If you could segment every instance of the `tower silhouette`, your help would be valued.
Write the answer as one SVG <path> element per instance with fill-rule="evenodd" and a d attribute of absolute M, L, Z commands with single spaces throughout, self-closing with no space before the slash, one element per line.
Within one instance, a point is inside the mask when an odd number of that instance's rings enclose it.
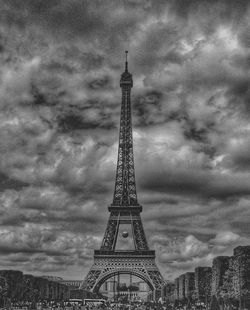
<path fill-rule="evenodd" d="M 94 251 L 94 263 L 82 283 L 81 288 L 87 290 L 94 292 L 98 292 L 101 285 L 109 278 L 119 274 L 131 274 L 140 278 L 146 282 L 154 293 L 155 299 L 159 294 L 161 289 L 165 282 L 156 265 L 155 260 L 155 251 L 149 249 L 140 214 L 142 211 L 142 207 L 137 200 L 134 163 L 133 146 L 131 108 L 131 89 L 133 86 L 132 74 L 128 72 L 127 50 L 126 52 L 125 71 L 121 74 L 120 85 L 122 92 L 121 112 L 120 125 L 118 155 L 114 195 L 112 204 L 108 208 L 110 214 L 107 226 L 100 249 Z M 117 240 L 119 232 L 119 226 L 123 224 L 129 224 L 131 227 L 134 249 L 130 250 L 116 250 Z M 123 236 L 127 236 L 126 232 Z"/>

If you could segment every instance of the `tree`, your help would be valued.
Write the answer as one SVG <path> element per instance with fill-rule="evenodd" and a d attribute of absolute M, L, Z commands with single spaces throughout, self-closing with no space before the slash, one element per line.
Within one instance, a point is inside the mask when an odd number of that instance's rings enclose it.
<path fill-rule="evenodd" d="M 31 309 L 35 309 L 36 308 L 36 304 L 40 296 L 40 293 L 38 289 L 32 287 L 31 281 L 28 279 L 23 281 L 24 292 L 25 296 L 27 293 L 30 297 L 31 301 L 30 307 Z"/>
<path fill-rule="evenodd" d="M 235 295 L 233 284 L 234 270 L 232 266 L 230 266 L 223 276 L 223 283 L 221 287 L 218 292 L 218 296 L 220 297 L 221 302 L 229 308 L 232 306 Z"/>
<path fill-rule="evenodd" d="M 3 307 L 7 307 L 5 308 L 10 309 L 11 305 L 10 298 L 8 296 L 8 289 L 9 287 L 7 281 L 5 277 L 0 277 L 0 295 L 3 303 Z"/>

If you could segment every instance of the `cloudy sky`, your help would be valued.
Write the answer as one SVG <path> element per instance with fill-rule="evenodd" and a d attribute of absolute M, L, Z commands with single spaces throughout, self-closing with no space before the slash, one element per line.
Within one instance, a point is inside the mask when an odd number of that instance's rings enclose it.
<path fill-rule="evenodd" d="M 0 0 L 0 203 L 0 269 L 18 269 L 27 273 L 58 275 L 70 279 L 83 279 L 93 261 L 93 249 L 99 248 L 108 218 L 107 206 L 112 202 L 116 164 L 121 93 L 119 86 L 120 75 L 124 67 L 124 51 L 129 49 L 129 67 L 134 79 L 132 94 L 134 134 L 134 148 L 138 198 L 143 207 L 142 216 L 150 247 L 156 250 L 158 264 L 165 278 L 171 279 L 198 266 L 210 266 L 213 258 L 219 255 L 232 255 L 234 246 L 250 244 L 250 25 L 250 5 L 248 0 L 158 0 L 89 1 L 79 0 Z"/>

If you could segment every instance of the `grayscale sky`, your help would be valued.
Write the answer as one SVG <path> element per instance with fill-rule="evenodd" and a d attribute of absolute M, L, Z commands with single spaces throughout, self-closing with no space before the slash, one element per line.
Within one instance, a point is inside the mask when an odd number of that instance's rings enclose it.
<path fill-rule="evenodd" d="M 117 146 L 121 95 L 119 85 L 120 75 L 124 67 L 124 51 L 129 49 L 129 69 L 133 75 L 132 103 L 134 131 L 134 146 L 138 199 L 143 206 L 142 216 L 150 247 L 156 250 L 158 264 L 165 278 L 171 279 L 184 272 L 193 270 L 197 266 L 210 266 L 213 258 L 219 255 L 232 255 L 234 246 L 250 244 L 250 17 L 250 2 L 246 0 L 161 0 L 88 1 L 80 0 L 0 0 L 0 202 L 0 269 L 16 269 L 39 275 L 55 275 L 70 279 L 82 279 L 93 262 L 93 249 L 100 246 L 108 217 L 107 207 L 112 202 L 117 154 Z"/>

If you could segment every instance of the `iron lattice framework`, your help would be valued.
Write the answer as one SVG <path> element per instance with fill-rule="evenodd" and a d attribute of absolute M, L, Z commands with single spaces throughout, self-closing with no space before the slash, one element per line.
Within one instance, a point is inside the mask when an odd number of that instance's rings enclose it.
<path fill-rule="evenodd" d="M 131 107 L 130 95 L 133 84 L 132 75 L 128 72 L 127 53 L 126 54 L 125 71 L 121 74 L 120 85 L 122 92 L 121 112 L 118 155 L 116 177 L 113 201 L 109 209 L 110 215 L 100 250 L 95 250 L 94 255 L 94 263 L 86 277 L 82 283 L 80 288 L 94 292 L 98 292 L 101 285 L 109 278 L 119 273 L 132 274 L 139 277 L 144 280 L 155 293 L 155 296 L 157 296 L 165 282 L 156 265 L 155 260 L 155 251 L 149 249 L 143 227 L 140 214 L 142 210 L 142 206 L 138 204 L 136 190 L 133 148 L 132 128 Z M 134 251 L 119 251 L 115 250 L 120 224 L 131 224 L 134 246 Z"/>
<path fill-rule="evenodd" d="M 113 201 L 113 205 L 126 206 L 131 206 L 138 205 L 137 199 L 135 179 L 133 147 L 132 129 L 131 108 L 130 95 L 133 84 L 132 75 L 128 71 L 127 61 L 126 60 L 125 71 L 121 76 L 120 85 L 122 89 L 122 102 L 121 109 L 120 128 L 119 141 L 118 156 L 116 178 L 114 196 Z"/>

